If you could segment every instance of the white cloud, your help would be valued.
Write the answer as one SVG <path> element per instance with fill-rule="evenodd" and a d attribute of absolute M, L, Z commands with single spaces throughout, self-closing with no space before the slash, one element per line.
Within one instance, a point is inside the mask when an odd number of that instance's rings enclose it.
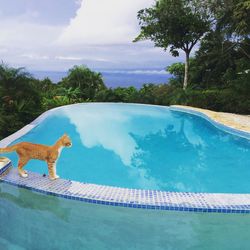
<path fill-rule="evenodd" d="M 75 4 L 79 6 L 81 6 L 82 2 L 82 0 L 75 0 Z"/>
<path fill-rule="evenodd" d="M 155 74 L 161 74 L 159 75 L 165 74 L 169 74 L 165 71 L 167 70 L 111 70 L 113 71 L 110 70 L 106 71 L 102 71 L 105 72 L 120 74 L 150 74 L 148 75 Z"/>
<path fill-rule="evenodd" d="M 55 56 L 56 61 L 57 60 L 66 61 L 89 61 L 104 62 L 109 62 L 109 60 L 102 58 L 90 56 L 85 57 L 69 56 Z"/>
<path fill-rule="evenodd" d="M 22 57 L 29 59 L 40 60 L 48 60 L 49 58 L 49 57 L 45 55 L 31 54 L 23 54 L 19 56 Z"/>
<path fill-rule="evenodd" d="M 8 49 L 6 48 L 0 48 L 0 53 L 3 54 L 8 52 Z"/>
<path fill-rule="evenodd" d="M 131 43 L 134 38 L 138 35 L 139 29 L 137 17 L 137 13 L 140 9 L 151 6 L 154 2 L 154 0 L 113 0 L 85 0 L 81 3 L 81 7 L 78 9 L 76 17 L 72 19 L 68 27 L 65 28 L 58 40 L 59 44 L 69 45 L 80 44 L 118 44 Z"/>
<path fill-rule="evenodd" d="M 84 59 L 80 57 L 66 56 L 56 56 L 55 59 L 59 60 L 63 60 L 76 61 L 80 61 Z"/>
<path fill-rule="evenodd" d="M 151 6 L 155 0 L 75 0 L 80 5 L 76 15 L 66 26 L 33 22 L 31 16 L 38 16 L 39 13 L 27 11 L 18 16 L 1 18 L 0 23 L 1 36 L 0 37 L 0 59 L 14 66 L 24 66 L 29 69 L 42 70 L 66 70 L 76 64 L 84 64 L 92 68 L 107 69 L 138 68 L 163 68 L 174 61 L 179 61 L 179 58 L 174 58 L 164 52 L 159 48 L 154 48 L 152 42 L 148 42 L 132 43 L 132 40 L 139 34 L 140 30 L 137 18 L 137 12 L 141 9 Z"/>
<path fill-rule="evenodd" d="M 20 21 L 17 17 L 17 19 L 13 19 L 9 20 L 5 19 L 0 22 L 0 28 L 1 32 L 0 41 L 0 46 L 12 47 L 17 48 L 19 47 L 30 48 L 45 46 L 49 46 L 58 37 L 62 30 L 61 26 L 55 26 L 43 25 Z"/>

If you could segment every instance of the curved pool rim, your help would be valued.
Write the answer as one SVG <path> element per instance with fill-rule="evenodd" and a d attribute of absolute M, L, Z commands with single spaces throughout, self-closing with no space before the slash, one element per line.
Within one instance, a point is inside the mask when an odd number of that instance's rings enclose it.
<path fill-rule="evenodd" d="M 250 194 L 211 193 L 177 192 L 173 192 L 153 190 L 133 189 L 85 183 L 63 179 L 59 179 L 51 182 L 48 178 L 36 173 L 29 171 L 29 178 L 22 178 L 18 176 L 16 168 L 12 168 L 11 161 L 0 170 L 0 180 L 6 183 L 33 191 L 49 195 L 75 200 L 82 201 L 90 203 L 123 207 L 149 209 L 195 212 L 237 213 L 250 213 Z M 190 109 L 178 107 L 164 106 L 167 109 L 178 112 L 183 112 L 198 116 L 213 124 L 216 128 L 240 137 L 250 140 L 250 133 L 229 127 L 215 121 L 202 112 Z M 0 147 L 5 147 L 14 141 L 27 133 L 42 122 L 49 115 L 65 106 L 61 106 L 45 112 L 32 122 L 8 137 L 0 141 Z M 67 106 L 80 105 L 84 105 L 84 103 L 65 105 Z M 157 105 L 136 104 L 135 105 L 153 106 L 157 107 Z M 108 103 L 110 104 L 123 105 L 123 103 Z M 91 103 L 101 105 L 104 103 Z"/>

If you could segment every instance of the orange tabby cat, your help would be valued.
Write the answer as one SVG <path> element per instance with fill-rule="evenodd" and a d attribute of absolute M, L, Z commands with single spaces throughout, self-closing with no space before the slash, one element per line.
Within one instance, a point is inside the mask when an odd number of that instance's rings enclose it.
<path fill-rule="evenodd" d="M 48 166 L 49 177 L 52 181 L 60 177 L 56 174 L 56 162 L 58 158 L 63 147 L 68 147 L 72 146 L 71 140 L 70 139 L 68 135 L 64 134 L 53 146 L 48 146 L 39 144 L 35 144 L 27 142 L 22 142 L 12 146 L 4 148 L 0 148 L 0 153 L 4 153 L 9 152 L 16 151 L 19 157 L 18 166 L 18 171 L 20 176 L 25 178 L 29 175 L 27 173 L 23 168 L 27 163 L 30 159 L 37 159 L 46 161 Z"/>

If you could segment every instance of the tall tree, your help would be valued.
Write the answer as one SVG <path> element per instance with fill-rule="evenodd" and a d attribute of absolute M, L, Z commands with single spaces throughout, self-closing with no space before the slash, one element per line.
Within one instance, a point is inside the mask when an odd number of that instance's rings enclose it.
<path fill-rule="evenodd" d="M 141 28 L 141 33 L 134 39 L 134 43 L 140 40 L 149 39 L 153 41 L 157 47 L 161 47 L 166 51 L 168 47 L 172 56 L 179 56 L 179 49 L 184 51 L 186 56 L 185 63 L 185 72 L 183 84 L 183 89 L 187 88 L 188 83 L 189 61 L 190 53 L 195 45 L 209 29 L 210 24 L 206 10 L 194 1 L 186 0 L 157 0 L 155 4 L 150 8 L 146 8 L 139 11 L 138 14 L 139 24 Z"/>

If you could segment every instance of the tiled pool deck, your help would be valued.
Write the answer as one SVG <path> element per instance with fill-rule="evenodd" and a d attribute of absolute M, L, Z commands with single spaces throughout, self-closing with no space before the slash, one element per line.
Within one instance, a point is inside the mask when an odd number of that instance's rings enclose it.
<path fill-rule="evenodd" d="M 107 186 L 86 183 L 82 183 L 63 179 L 59 179 L 54 181 L 49 180 L 48 178 L 36 173 L 30 172 L 28 178 L 22 178 L 18 176 L 17 169 L 11 167 L 11 163 L 8 163 L 0 169 L 0 180 L 9 184 L 46 194 L 65 198 L 75 200 L 98 204 L 116 206 L 145 209 L 166 210 L 196 212 L 236 213 L 250 213 L 250 194 L 230 194 L 208 193 L 171 192 L 148 190 L 131 189 Z M 230 128 L 215 122 L 203 114 L 197 111 L 192 111 L 191 108 L 188 112 L 205 118 L 219 128 L 249 139 L 250 135 L 247 131 L 240 131 L 233 128 Z M 19 135 L 15 134 L 7 140 L 1 142 L 2 145 L 7 143 L 7 145 L 15 138 L 20 137 L 25 131 L 29 130 L 41 121 L 46 117 L 46 113 L 29 125 L 28 129 L 23 129 Z M 188 108 L 170 107 L 175 110 L 186 112 Z"/>

